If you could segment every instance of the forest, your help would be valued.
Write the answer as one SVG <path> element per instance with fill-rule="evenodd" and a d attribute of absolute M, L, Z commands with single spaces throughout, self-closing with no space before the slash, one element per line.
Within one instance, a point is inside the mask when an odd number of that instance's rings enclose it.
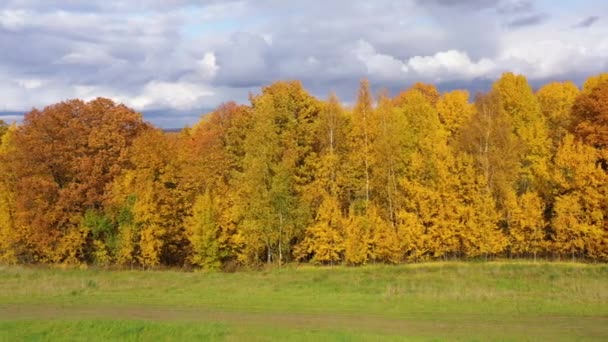
<path fill-rule="evenodd" d="M 250 96 L 250 105 L 226 103 L 178 133 L 166 133 L 143 120 L 142 114 L 108 99 L 70 100 L 27 112 L 21 124 L 0 124 L 0 263 L 82 264 L 152 268 L 162 266 L 214 269 L 299 262 L 324 265 L 415 262 L 431 260 L 514 258 L 608 260 L 608 73 L 589 77 L 580 90 L 572 81 L 548 83 L 534 91 L 525 76 L 505 72 L 486 93 L 470 94 L 464 89 L 441 93 L 433 85 L 417 83 L 393 97 L 386 91 L 372 92 L 369 82 L 362 79 L 355 104 L 346 107 L 333 93 L 323 100 L 311 96 L 298 81 L 279 81 Z"/>

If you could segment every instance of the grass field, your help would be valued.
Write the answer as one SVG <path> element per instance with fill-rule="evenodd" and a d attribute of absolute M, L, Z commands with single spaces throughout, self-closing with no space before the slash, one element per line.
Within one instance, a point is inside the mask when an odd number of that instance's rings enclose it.
<path fill-rule="evenodd" d="M 232 273 L 160 271 L 117 271 L 12 267 L 0 267 L 0 341 L 40 340 L 270 340 L 361 340 L 466 341 L 473 340 L 608 341 L 608 265 L 564 263 L 500 262 L 476 263 L 453 262 L 392 266 L 339 267 L 323 268 L 295 266 L 251 272 Z"/>

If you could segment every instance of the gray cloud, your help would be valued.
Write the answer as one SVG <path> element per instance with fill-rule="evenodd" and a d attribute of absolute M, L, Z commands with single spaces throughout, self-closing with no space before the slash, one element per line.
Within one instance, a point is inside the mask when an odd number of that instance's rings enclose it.
<path fill-rule="evenodd" d="M 0 6 L 0 88 L 4 100 L 0 104 L 0 112 L 21 111 L 74 97 L 89 98 L 104 96 L 123 102 L 143 112 L 149 120 L 166 127 L 191 123 L 198 115 L 230 99 L 246 103 L 248 92 L 258 92 L 260 87 L 279 79 L 299 79 L 313 94 L 323 97 L 333 90 L 346 102 L 353 101 L 360 78 L 369 78 L 375 89 L 387 88 L 394 93 L 417 81 L 431 82 L 446 90 L 456 87 L 481 90 L 503 71 L 510 70 L 527 73 L 531 79 L 548 79 L 566 74 L 576 80 L 605 66 L 606 28 L 590 17 L 579 24 L 590 26 L 590 35 L 581 38 L 571 29 L 556 40 L 548 18 L 554 18 L 550 8 L 540 8 L 540 3 L 524 0 L 486 0 L 332 1 L 286 2 L 274 0 L 205 1 L 183 0 L 101 1 L 47 0 L 5 0 Z M 570 23 L 582 17 L 574 10 Z"/>
<path fill-rule="evenodd" d="M 235 87 L 239 88 L 244 87 L 249 87 L 266 83 L 272 78 L 273 69 L 271 69 L 270 50 L 270 45 L 262 36 L 243 32 L 239 32 L 232 35 L 229 45 L 218 50 L 216 54 L 218 61 L 219 72 L 214 82 L 216 85 Z"/>
<path fill-rule="evenodd" d="M 599 19 L 599 17 L 597 16 L 589 16 L 572 27 L 577 28 L 584 28 L 589 27 L 595 24 Z"/>
<path fill-rule="evenodd" d="M 534 14 L 536 15 L 532 15 L 520 17 L 512 20 L 507 23 L 506 25 L 511 28 L 517 28 L 521 27 L 538 25 L 540 24 L 548 18 L 544 15 L 542 14 Z"/>
<path fill-rule="evenodd" d="M 535 11 L 535 8 L 533 2 L 529 0 L 503 0 L 498 4 L 497 8 L 497 12 L 501 14 L 511 15 L 514 14 L 527 14 Z"/>
<path fill-rule="evenodd" d="M 475 9 L 495 8 L 501 4 L 501 0 L 417 0 L 419 5 L 428 6 L 443 7 L 458 8 L 470 10 Z"/>

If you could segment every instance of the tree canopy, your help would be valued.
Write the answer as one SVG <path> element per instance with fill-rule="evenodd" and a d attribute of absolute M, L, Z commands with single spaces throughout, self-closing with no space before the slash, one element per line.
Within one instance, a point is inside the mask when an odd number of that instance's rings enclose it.
<path fill-rule="evenodd" d="M 433 85 L 417 83 L 393 97 L 383 90 L 375 96 L 369 82 L 362 79 L 354 106 L 344 106 L 334 93 L 325 100 L 313 97 L 298 81 L 280 81 L 263 88 L 260 94 L 252 95 L 248 106 L 227 102 L 177 134 L 167 134 L 143 121 L 139 113 L 102 97 L 92 101 L 70 100 L 28 112 L 20 125 L 0 124 L 0 262 L 85 263 L 155 267 L 159 265 L 216 268 L 266 263 L 307 262 L 318 264 L 363 264 L 373 262 L 393 263 L 450 258 L 529 257 L 554 257 L 608 260 L 608 83 L 604 74 L 589 78 L 581 91 L 572 82 L 552 82 L 534 91 L 524 76 L 505 72 L 487 92 L 471 96 L 464 89 L 441 93 Z"/>

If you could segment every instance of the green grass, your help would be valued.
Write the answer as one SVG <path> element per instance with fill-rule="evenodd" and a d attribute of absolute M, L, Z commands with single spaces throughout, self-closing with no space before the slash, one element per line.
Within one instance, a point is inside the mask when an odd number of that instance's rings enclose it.
<path fill-rule="evenodd" d="M 608 264 L 536 263 L 519 261 L 478 263 L 453 262 L 408 265 L 322 268 L 306 266 L 236 273 L 157 271 L 116 271 L 14 267 L 0 267 L 0 340 L 73 340 L 93 338 L 97 340 L 352 340 L 565 340 L 608 340 Z"/>

